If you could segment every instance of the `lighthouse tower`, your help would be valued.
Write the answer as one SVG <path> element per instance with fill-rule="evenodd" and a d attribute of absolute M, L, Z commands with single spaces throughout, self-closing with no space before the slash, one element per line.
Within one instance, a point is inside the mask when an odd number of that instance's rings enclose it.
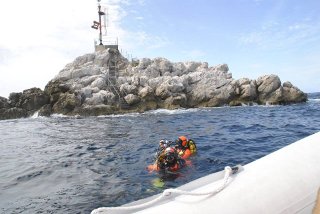
<path fill-rule="evenodd" d="M 105 8 L 103 12 L 100 2 L 102 0 L 97 0 L 98 4 L 98 13 L 99 21 L 93 21 L 93 25 L 90 27 L 92 28 L 99 31 L 99 39 L 97 40 L 95 40 L 95 51 L 106 50 L 104 49 L 111 48 L 119 50 L 118 49 L 118 39 L 113 39 L 107 36 L 107 23 L 106 19 L 107 19 L 106 9 Z"/>

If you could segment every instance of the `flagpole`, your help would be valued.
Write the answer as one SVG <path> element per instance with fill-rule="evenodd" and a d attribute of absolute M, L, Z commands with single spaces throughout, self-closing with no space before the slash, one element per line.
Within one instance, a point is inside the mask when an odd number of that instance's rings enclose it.
<path fill-rule="evenodd" d="M 102 28 L 101 19 L 101 15 L 105 15 L 103 14 L 105 13 L 101 12 L 101 8 L 100 1 L 98 1 L 99 3 L 98 2 L 98 7 L 99 21 L 99 32 L 100 30 L 99 35 L 100 44 L 98 45 L 103 45 L 102 40 Z"/>

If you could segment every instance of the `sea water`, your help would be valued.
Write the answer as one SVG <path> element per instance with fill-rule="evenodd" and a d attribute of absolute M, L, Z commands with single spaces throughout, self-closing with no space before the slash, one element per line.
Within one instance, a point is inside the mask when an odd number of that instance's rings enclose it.
<path fill-rule="evenodd" d="M 309 135 L 320 131 L 320 94 L 311 94 L 307 103 L 282 106 L 252 106 L 208 108 L 181 110 L 157 110 L 139 114 L 116 115 L 84 118 L 80 117 L 66 117 L 62 115 L 54 115 L 50 117 L 34 117 L 23 119 L 0 121 L 0 213 L 89 213 L 93 209 L 103 206 L 117 206 L 156 194 L 167 188 L 176 187 L 198 178 L 223 169 L 226 166 L 249 163 Z M 177 176 L 171 177 L 165 177 L 157 173 L 149 173 L 145 168 L 154 161 L 154 155 L 160 139 L 174 140 L 180 135 L 186 135 L 197 143 L 198 153 L 191 158 L 192 165 L 181 170 Z M 160 188 L 153 185 L 153 181 L 160 176 L 164 186 Z"/>

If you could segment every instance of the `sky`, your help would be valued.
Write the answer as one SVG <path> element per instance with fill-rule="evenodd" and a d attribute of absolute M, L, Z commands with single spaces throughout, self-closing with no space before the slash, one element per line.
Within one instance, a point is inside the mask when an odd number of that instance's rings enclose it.
<path fill-rule="evenodd" d="M 109 40 L 118 39 L 119 47 L 125 57 L 144 58 L 164 57 L 174 62 L 187 61 L 195 61 L 208 62 L 210 66 L 227 63 L 234 79 L 245 78 L 256 79 L 262 75 L 273 74 L 278 75 L 282 82 L 289 81 L 305 92 L 320 92 L 320 0 L 161 0 L 101 0 L 101 6 L 107 10 L 107 33 Z M 91 28 L 93 21 L 98 20 L 97 9 L 97 0 L 17 0 L 13 1 L 0 1 L 0 24 L 1 28 L 0 39 L 0 96 L 8 97 L 11 92 L 19 92 L 32 87 L 44 88 L 47 83 L 63 69 L 65 65 L 71 62 L 77 57 L 85 54 L 94 52 L 94 41 L 98 36 L 98 31 Z"/>

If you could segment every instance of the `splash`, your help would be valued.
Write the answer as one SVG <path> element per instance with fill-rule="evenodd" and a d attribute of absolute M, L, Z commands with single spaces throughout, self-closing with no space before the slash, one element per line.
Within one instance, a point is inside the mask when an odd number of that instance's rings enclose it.
<path fill-rule="evenodd" d="M 32 119 L 39 118 L 39 111 L 36 111 L 31 117 Z"/>

